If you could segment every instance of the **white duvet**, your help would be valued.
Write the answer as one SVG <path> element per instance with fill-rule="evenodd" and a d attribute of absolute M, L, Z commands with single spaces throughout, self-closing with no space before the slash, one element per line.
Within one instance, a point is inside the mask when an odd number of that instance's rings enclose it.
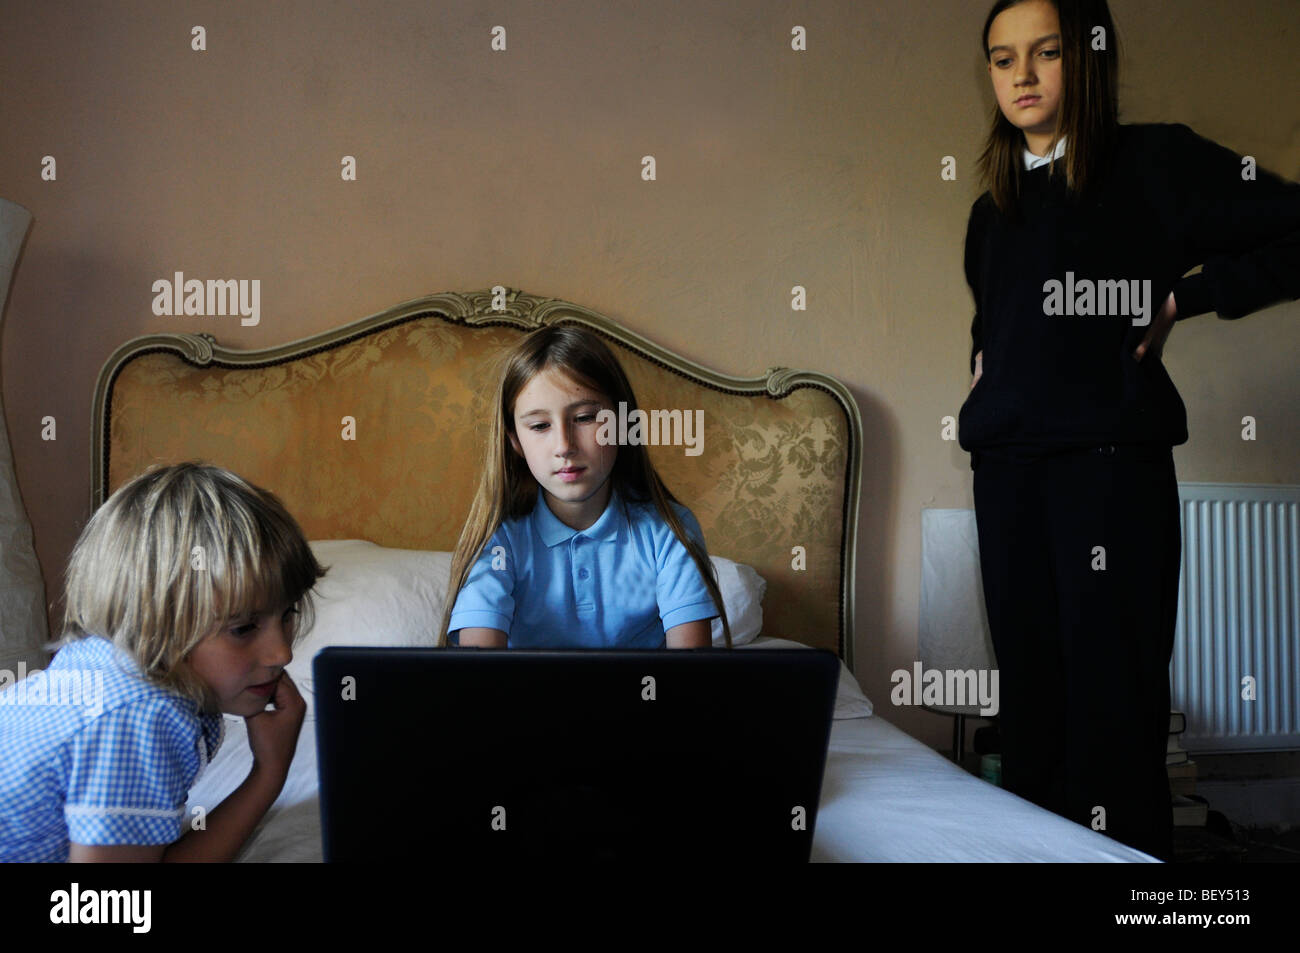
<path fill-rule="evenodd" d="M 1024 861 L 1155 862 L 1152 858 L 1049 812 L 970 775 L 933 750 L 874 714 L 848 669 L 843 667 L 812 850 L 812 861 L 957 862 Z M 301 685 L 309 707 L 286 786 L 238 858 L 253 862 L 320 862 L 322 857 L 317 781 L 314 709 L 308 683 Z M 242 782 L 252 766 L 243 719 L 227 718 L 225 744 L 192 789 L 189 803 L 210 810 Z M 798 643 L 760 637 L 751 647 L 797 647 Z"/>

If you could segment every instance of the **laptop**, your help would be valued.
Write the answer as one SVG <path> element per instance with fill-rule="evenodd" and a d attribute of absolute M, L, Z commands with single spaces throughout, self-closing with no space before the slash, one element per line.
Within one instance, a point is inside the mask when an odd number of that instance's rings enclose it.
<path fill-rule="evenodd" d="M 808 862 L 813 840 L 839 672 L 838 657 L 826 650 L 543 650 L 363 648 L 331 647 L 313 658 L 323 846 L 325 861 L 419 860 L 432 866 L 553 863 L 610 864 L 767 863 Z"/>

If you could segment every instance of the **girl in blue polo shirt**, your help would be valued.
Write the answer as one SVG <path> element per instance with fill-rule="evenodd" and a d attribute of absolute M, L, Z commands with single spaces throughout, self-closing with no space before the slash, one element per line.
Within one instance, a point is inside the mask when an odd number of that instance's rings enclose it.
<path fill-rule="evenodd" d="M 551 326 L 524 337 L 503 358 L 483 475 L 452 562 L 448 604 L 440 640 L 464 646 L 550 648 L 689 648 L 710 646 L 710 620 L 721 615 L 728 648 L 731 634 L 698 522 L 664 487 L 642 444 L 619 446 L 605 439 L 599 412 L 625 406 L 630 414 L 637 406 L 629 381 L 609 348 L 594 333 L 574 326 Z"/>
<path fill-rule="evenodd" d="M 310 625 L 295 626 L 297 614 L 311 615 L 310 590 L 323 573 L 296 523 L 274 496 L 217 467 L 184 464 L 151 470 L 122 487 L 93 515 L 69 559 L 63 644 L 46 671 L 33 673 L 0 692 L 0 861 L 96 861 L 231 860 L 282 789 L 305 712 L 305 703 L 285 671 L 295 636 Z M 201 825 L 184 813 L 189 788 L 222 742 L 222 712 L 245 717 L 255 765 L 244 783 L 219 805 L 209 805 Z M 12 676 L 0 672 L 0 688 Z"/>

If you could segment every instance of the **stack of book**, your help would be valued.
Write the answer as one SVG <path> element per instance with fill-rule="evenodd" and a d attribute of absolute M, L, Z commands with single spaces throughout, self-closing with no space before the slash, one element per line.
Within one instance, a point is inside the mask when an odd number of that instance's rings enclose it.
<path fill-rule="evenodd" d="M 1184 827 L 1203 827 L 1207 822 L 1208 802 L 1195 794 L 1197 775 L 1197 765 L 1180 743 L 1180 736 L 1186 729 L 1186 719 L 1184 713 L 1171 710 L 1166 759 L 1166 766 L 1170 783 L 1174 825 Z"/>

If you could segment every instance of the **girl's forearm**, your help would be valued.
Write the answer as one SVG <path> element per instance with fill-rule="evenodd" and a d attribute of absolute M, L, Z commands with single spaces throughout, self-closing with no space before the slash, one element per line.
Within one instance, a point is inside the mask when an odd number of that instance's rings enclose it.
<path fill-rule="evenodd" d="M 670 649 L 688 648 L 706 648 L 712 646 L 710 620 L 699 620 L 682 624 L 673 627 L 666 632 L 666 647 Z"/>
<path fill-rule="evenodd" d="M 508 644 L 508 634 L 498 629 L 482 628 L 464 628 L 459 630 L 459 646 L 467 647 L 506 648 Z"/>
<path fill-rule="evenodd" d="M 283 788 L 285 773 L 265 770 L 255 764 L 248 777 L 231 795 L 207 815 L 205 829 L 191 830 L 167 848 L 162 858 L 163 862 L 228 862 L 233 860 Z"/>

